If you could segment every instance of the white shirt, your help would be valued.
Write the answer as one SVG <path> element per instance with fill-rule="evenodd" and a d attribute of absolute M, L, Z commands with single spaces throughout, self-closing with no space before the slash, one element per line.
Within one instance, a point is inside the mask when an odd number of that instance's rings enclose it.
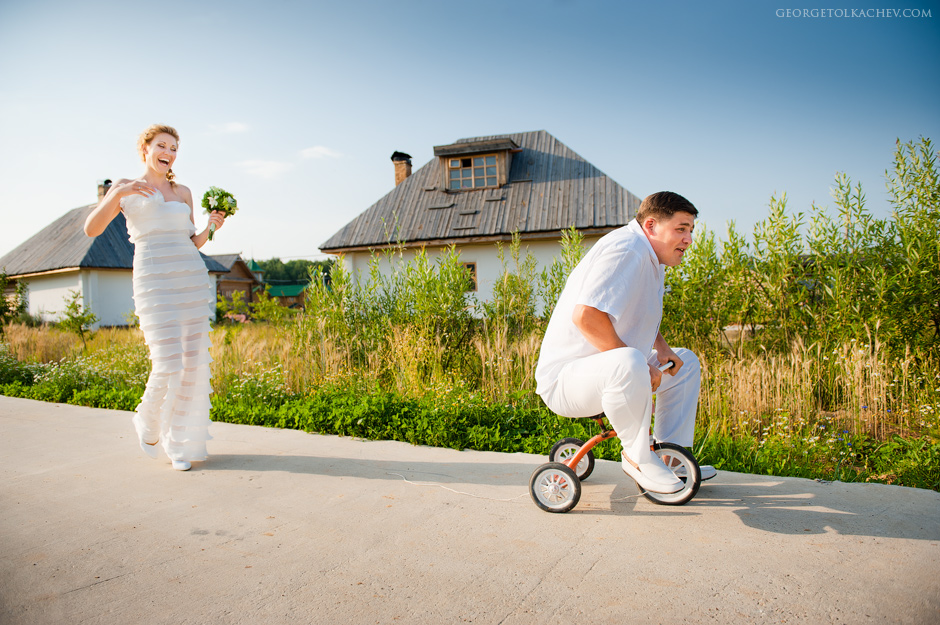
<path fill-rule="evenodd" d="M 617 334 L 626 345 L 637 349 L 646 355 L 651 353 L 661 323 L 665 268 L 660 264 L 650 243 L 638 222 L 632 220 L 629 224 L 606 235 L 597 242 L 571 273 L 555 307 L 542 343 L 539 360 L 535 374 L 538 394 L 542 395 L 553 386 L 562 367 L 571 361 L 599 353 L 574 324 L 572 318 L 576 305 L 586 305 L 607 313 Z"/>

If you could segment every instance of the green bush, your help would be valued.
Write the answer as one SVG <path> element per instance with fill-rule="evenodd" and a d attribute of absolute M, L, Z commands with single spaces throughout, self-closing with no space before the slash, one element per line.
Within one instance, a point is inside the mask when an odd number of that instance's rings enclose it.
<path fill-rule="evenodd" d="M 26 385 L 32 384 L 35 374 L 36 367 L 27 363 L 23 363 L 19 361 L 10 353 L 10 349 L 6 344 L 0 343 L 0 384 L 19 383 Z"/>
<path fill-rule="evenodd" d="M 75 390 L 69 398 L 66 403 L 77 405 L 116 410 L 133 411 L 140 402 L 143 393 L 141 389 L 123 388 L 101 388 L 93 387 L 80 390 Z"/>
<path fill-rule="evenodd" d="M 491 405 L 472 395 L 453 394 L 448 397 L 429 396 L 421 399 L 408 398 L 377 388 L 370 389 L 324 386 L 309 394 L 269 396 L 269 400 L 253 401 L 250 395 L 230 394 L 213 399 L 212 418 L 217 421 L 286 428 L 378 440 L 396 440 L 415 444 L 463 449 L 510 452 L 547 453 L 556 439 L 572 436 L 588 440 L 597 428 L 592 421 L 566 419 L 553 414 L 544 407 L 522 408 L 509 405 Z M 613 459 L 619 457 L 619 443 L 614 441 L 597 450 L 598 456 Z"/>
<path fill-rule="evenodd" d="M 745 473 L 852 482 L 877 482 L 940 491 L 940 441 L 924 437 L 907 439 L 897 436 L 886 442 L 878 442 L 867 436 L 850 435 L 847 431 L 839 431 L 829 437 L 807 438 L 778 436 L 763 438 L 746 435 L 734 437 L 717 435 L 707 437 L 696 444 L 694 452 L 700 464 L 713 464 L 717 469 Z"/>
<path fill-rule="evenodd" d="M 706 352 L 729 346 L 722 330 L 732 324 L 757 330 L 756 341 L 746 342 L 742 333 L 735 348 L 739 357 L 758 352 L 786 352 L 796 340 L 830 349 L 851 340 L 884 345 L 899 356 L 908 352 L 934 358 L 940 353 L 940 233 L 940 184 L 935 151 L 929 139 L 897 145 L 893 171 L 886 173 L 890 200 L 895 210 L 889 219 L 877 219 L 866 210 L 863 189 L 841 173 L 836 176 L 833 196 L 838 214 L 834 217 L 815 204 L 809 214 L 787 212 L 786 196 L 771 198 L 768 217 L 756 223 L 750 243 L 729 224 L 726 241 L 719 241 L 701 225 L 683 263 L 667 272 L 668 295 L 664 299 L 663 333 L 675 344 L 702 347 Z"/>
<path fill-rule="evenodd" d="M 4 332 L 4 327 L 11 322 L 23 318 L 29 318 L 27 311 L 27 283 L 22 281 L 18 282 L 14 290 L 14 295 L 11 299 L 6 296 L 6 292 L 9 282 L 8 274 L 0 267 L 0 337 Z"/>

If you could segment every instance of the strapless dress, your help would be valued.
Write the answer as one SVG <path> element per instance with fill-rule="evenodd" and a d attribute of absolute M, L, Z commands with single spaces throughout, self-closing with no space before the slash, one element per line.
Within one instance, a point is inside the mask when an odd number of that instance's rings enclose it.
<path fill-rule="evenodd" d="M 131 241 L 135 247 L 133 266 L 133 295 L 136 312 L 149 350 L 152 367 L 144 395 L 133 420 L 142 442 L 151 443 L 159 439 L 170 460 L 195 461 L 206 460 L 210 403 L 210 314 L 215 305 L 215 292 L 202 257 L 190 238 L 195 232 L 189 205 L 179 201 L 166 201 L 159 191 L 153 196 L 129 195 L 121 200 Z"/>

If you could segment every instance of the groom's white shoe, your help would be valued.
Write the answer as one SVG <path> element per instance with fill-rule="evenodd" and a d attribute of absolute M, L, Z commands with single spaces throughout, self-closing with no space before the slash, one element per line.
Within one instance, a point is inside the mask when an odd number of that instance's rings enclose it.
<path fill-rule="evenodd" d="M 717 470 L 713 466 L 709 465 L 700 465 L 700 470 L 702 482 L 714 478 L 717 474 Z"/>
<path fill-rule="evenodd" d="M 669 494 L 677 492 L 683 489 L 685 485 L 662 461 L 657 455 L 650 453 L 648 461 L 639 463 L 635 462 L 623 453 L 622 469 L 643 489 L 654 493 Z"/>
<path fill-rule="evenodd" d="M 717 471 L 712 465 L 700 465 L 699 468 L 700 469 L 701 481 L 709 480 L 717 476 Z M 675 474 L 680 478 L 686 476 L 686 470 L 684 466 L 680 466 L 675 469 Z"/>

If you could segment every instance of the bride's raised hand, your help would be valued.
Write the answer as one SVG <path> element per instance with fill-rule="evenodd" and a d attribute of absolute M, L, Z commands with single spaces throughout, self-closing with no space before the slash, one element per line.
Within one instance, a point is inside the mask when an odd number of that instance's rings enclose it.
<path fill-rule="evenodd" d="M 157 190 L 143 180 L 131 180 L 118 185 L 117 192 L 118 196 L 122 198 L 131 195 L 140 195 L 146 197 L 150 197 L 154 195 Z"/>
<path fill-rule="evenodd" d="M 87 217 L 84 228 L 85 232 L 88 236 L 95 237 L 104 232 L 108 225 L 123 208 L 123 199 L 129 196 L 138 195 L 145 197 L 152 197 L 157 190 L 143 180 L 132 180 L 122 179 L 112 185 L 106 195 L 101 200 L 98 205 Z"/>

